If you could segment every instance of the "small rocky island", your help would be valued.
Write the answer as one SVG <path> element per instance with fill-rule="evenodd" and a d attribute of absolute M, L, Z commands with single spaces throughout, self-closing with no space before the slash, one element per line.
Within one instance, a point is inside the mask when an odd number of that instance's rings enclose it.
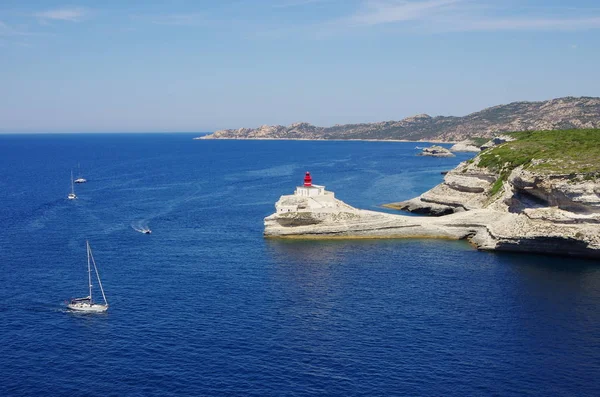
<path fill-rule="evenodd" d="M 307 173 L 303 186 L 298 187 L 293 195 L 283 195 L 276 204 L 276 212 L 264 219 L 265 236 L 272 238 L 434 238 L 467 239 L 480 249 L 487 250 L 530 252 L 600 258 L 600 130 L 549 131 L 510 134 L 517 140 L 498 145 L 461 164 L 446 175 L 443 183 L 414 199 L 387 206 L 437 216 L 417 217 L 390 214 L 354 208 L 339 200 L 323 186 L 313 185 L 311 176 Z"/>
<path fill-rule="evenodd" d="M 443 147 L 436 145 L 434 145 L 430 147 L 423 148 L 421 153 L 417 154 L 421 156 L 444 157 L 453 157 L 455 156 L 450 150 Z"/>

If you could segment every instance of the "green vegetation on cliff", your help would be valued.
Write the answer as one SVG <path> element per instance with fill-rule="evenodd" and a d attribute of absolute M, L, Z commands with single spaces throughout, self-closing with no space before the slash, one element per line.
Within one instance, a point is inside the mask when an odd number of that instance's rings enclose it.
<path fill-rule="evenodd" d="M 492 197 L 501 190 L 511 171 L 517 167 L 522 166 L 526 169 L 542 174 L 571 175 L 579 179 L 594 180 L 600 178 L 600 129 L 584 129 L 580 130 L 517 132 L 507 134 L 517 139 L 489 149 L 479 155 L 479 166 L 487 168 L 498 173 L 499 177 L 493 185 L 488 194 Z"/>
<path fill-rule="evenodd" d="M 504 180 L 513 168 L 523 165 L 527 170 L 550 174 L 587 174 L 591 178 L 596 178 L 600 172 L 600 129 L 584 129 L 576 130 L 517 132 L 508 134 L 518 139 L 487 150 L 480 154 L 479 165 L 500 173 Z"/>

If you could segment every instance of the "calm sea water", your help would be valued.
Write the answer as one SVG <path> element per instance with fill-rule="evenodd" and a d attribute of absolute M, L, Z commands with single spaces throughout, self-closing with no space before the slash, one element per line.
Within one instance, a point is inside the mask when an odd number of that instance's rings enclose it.
<path fill-rule="evenodd" d="M 0 396 L 101 396 L 239 395 L 248 396 L 358 395 L 598 395 L 600 391 L 600 263 L 591 261 L 530 255 L 481 253 L 464 242 L 425 240 L 301 242 L 263 240 L 263 218 L 273 212 L 278 196 L 291 193 L 306 171 L 349 204 L 367 209 L 418 195 L 441 181 L 440 172 L 451 168 L 468 155 L 445 159 L 415 157 L 415 144 L 366 142 L 191 141 L 192 134 L 166 135 L 0 135 Z M 64 299 L 86 295 L 85 239 L 90 239 L 111 308 L 105 315 L 76 315 L 65 311 Z M 71 168 L 77 174 L 77 163 L 89 183 L 75 186 L 79 200 L 67 201 Z M 154 231 L 150 236 L 134 231 L 146 225 Z"/>

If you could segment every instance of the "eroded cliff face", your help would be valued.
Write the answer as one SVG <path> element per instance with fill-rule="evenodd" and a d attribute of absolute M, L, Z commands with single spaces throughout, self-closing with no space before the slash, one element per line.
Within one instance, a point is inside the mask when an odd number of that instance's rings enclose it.
<path fill-rule="evenodd" d="M 484 221 L 485 229 L 471 236 L 471 240 L 481 249 L 522 251 L 600 257 L 600 182 L 586 174 L 547 174 L 516 167 L 503 182 L 500 175 L 478 166 L 478 158 L 471 162 L 462 163 L 447 174 L 443 183 L 415 198 L 404 202 L 388 204 L 388 207 L 437 216 L 462 212 L 482 211 L 488 215 L 505 213 L 508 217 L 490 217 L 489 221 Z"/>
<path fill-rule="evenodd" d="M 590 177 L 585 174 L 551 175 L 546 175 L 532 172 L 518 168 L 511 173 L 507 182 L 513 190 L 517 199 L 521 196 L 530 197 L 539 202 L 541 207 L 555 207 L 569 212 L 587 214 L 596 214 L 600 213 L 600 183 L 594 179 L 586 179 Z"/>
<path fill-rule="evenodd" d="M 590 214 L 600 213 L 600 182 L 586 174 L 547 174 L 534 172 L 518 167 L 511 172 L 503 183 L 499 191 L 492 195 L 492 189 L 501 176 L 485 168 L 479 167 L 476 159 L 472 162 L 463 162 L 456 168 L 445 175 L 444 182 L 415 198 L 402 202 L 387 204 L 386 207 L 434 215 L 439 215 L 467 210 L 486 208 L 519 212 L 527 208 L 538 208 L 555 207 L 568 212 Z"/>
<path fill-rule="evenodd" d="M 484 208 L 489 200 L 486 193 L 490 191 L 492 184 L 499 178 L 496 174 L 467 162 L 463 162 L 456 168 L 445 175 L 444 182 L 415 198 L 403 202 L 387 204 L 386 207 L 424 214 L 439 216 L 457 212 L 465 211 Z"/>

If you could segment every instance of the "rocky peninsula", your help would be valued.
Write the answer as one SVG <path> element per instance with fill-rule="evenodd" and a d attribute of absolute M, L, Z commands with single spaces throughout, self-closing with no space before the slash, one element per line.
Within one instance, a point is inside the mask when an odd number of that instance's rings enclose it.
<path fill-rule="evenodd" d="M 356 209 L 339 200 L 322 186 L 315 188 L 309 185 L 298 187 L 293 195 L 282 196 L 276 205 L 276 212 L 264 219 L 265 236 L 272 238 L 434 238 L 467 239 L 481 250 L 530 252 L 600 258 L 600 130 L 570 131 L 560 136 L 555 132 L 537 132 L 524 135 L 515 134 L 519 139 L 496 146 L 461 164 L 445 176 L 444 182 L 414 199 L 388 205 L 390 207 L 439 216 L 414 217 Z"/>
<path fill-rule="evenodd" d="M 473 138 L 491 138 L 505 132 L 518 131 L 553 130 L 600 128 L 600 97 L 565 97 L 539 102 L 517 102 L 491 107 L 462 117 L 444 116 L 433 117 L 426 114 L 420 114 L 397 121 L 336 125 L 329 127 L 320 127 L 305 122 L 295 123 L 287 126 L 279 125 L 266 125 L 256 128 L 246 128 L 221 130 L 195 139 L 258 139 L 329 140 L 388 140 L 458 142 Z"/>

